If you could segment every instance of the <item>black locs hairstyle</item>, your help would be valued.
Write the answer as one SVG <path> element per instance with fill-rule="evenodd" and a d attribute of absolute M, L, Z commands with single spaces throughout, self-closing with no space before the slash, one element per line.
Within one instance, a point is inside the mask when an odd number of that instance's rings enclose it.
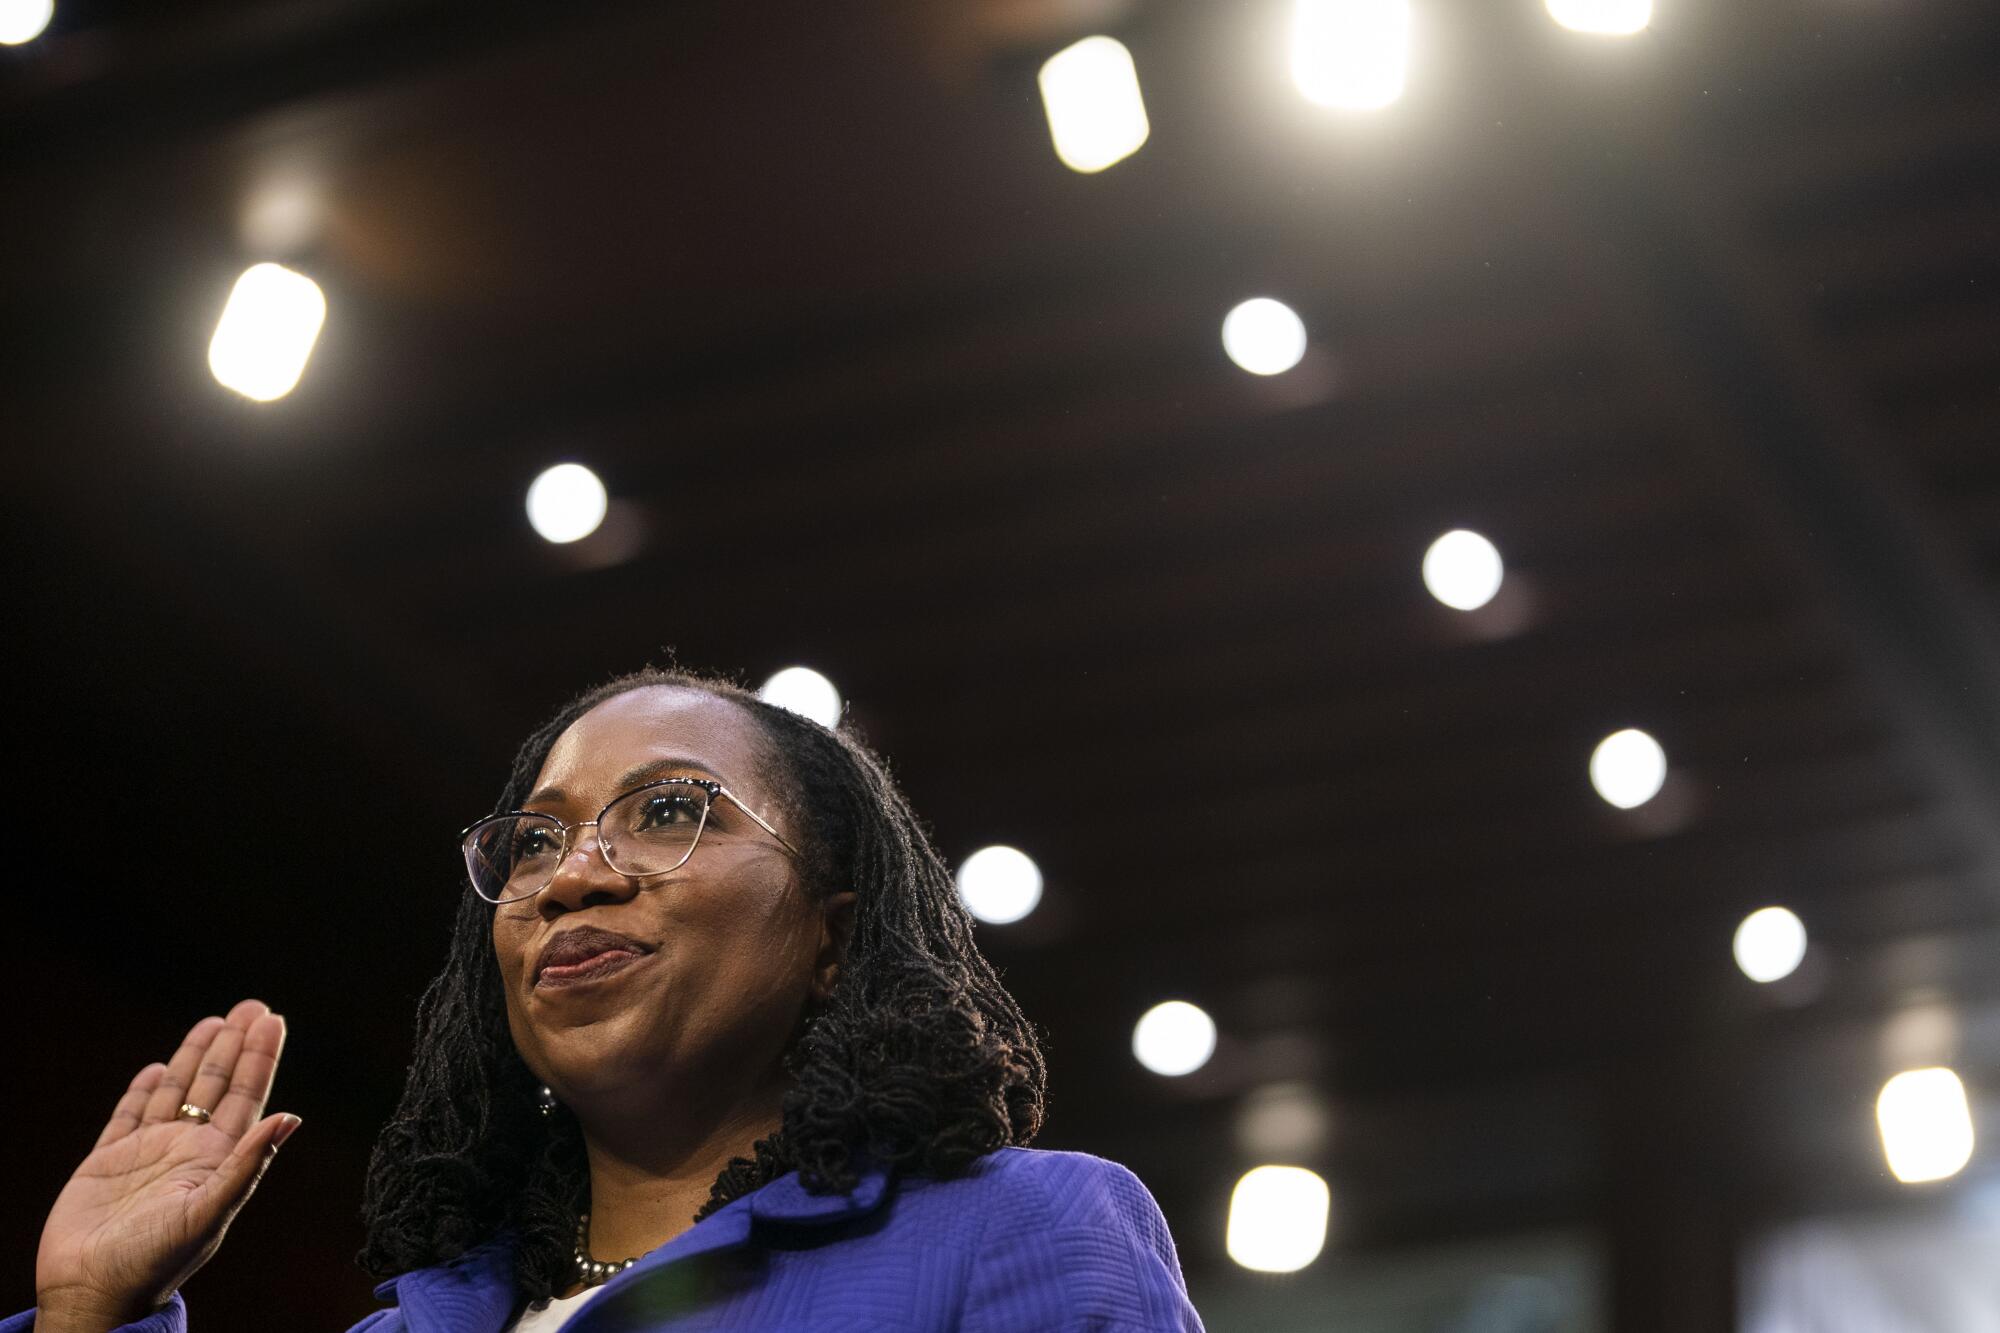
<path fill-rule="evenodd" d="M 700 690 L 735 703 L 757 727 L 771 784 L 780 796 L 804 854 L 803 886 L 816 900 L 848 887 L 857 892 L 852 933 L 832 996 L 808 1015 L 785 1058 L 794 1083 L 784 1100 L 781 1129 L 722 1170 L 698 1219 L 794 1168 L 810 1191 L 843 1193 L 857 1182 L 856 1154 L 914 1172 L 949 1178 L 997 1147 L 1030 1142 L 1042 1123 L 1047 1072 L 1037 1035 L 976 945 L 945 865 L 882 763 L 857 739 L 770 705 L 730 682 L 675 670 L 650 669 L 613 680 L 576 698 L 523 742 L 497 809 L 521 806 L 557 738 L 583 714 L 609 698 L 640 687 L 673 686 Z M 535 1081 L 511 1043 L 491 934 L 492 907 L 465 887 L 444 964 L 419 1003 L 415 1051 L 400 1103 L 376 1143 L 365 1187 L 363 1268 L 380 1278 L 449 1260 L 506 1229 L 515 1235 L 520 1293 L 537 1301 L 566 1286 L 577 1214 L 587 1209 L 588 1177 L 580 1126 L 566 1109 L 546 1119 L 536 1110 Z"/>

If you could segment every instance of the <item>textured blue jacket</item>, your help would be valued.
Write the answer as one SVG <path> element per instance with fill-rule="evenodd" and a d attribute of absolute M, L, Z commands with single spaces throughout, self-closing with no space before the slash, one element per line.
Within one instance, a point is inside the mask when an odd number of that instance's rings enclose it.
<path fill-rule="evenodd" d="M 1188 1300 L 1173 1241 L 1155 1201 L 1135 1176 L 1118 1164 L 1083 1154 L 1006 1147 L 976 1162 L 968 1175 L 949 1181 L 868 1171 L 849 1195 L 814 1196 L 790 1173 L 719 1210 L 619 1275 L 575 1314 L 562 1333 L 640 1333 L 724 1330 L 764 1333 L 905 1333 L 944 1329 L 964 1333 L 1200 1333 L 1201 1323 Z M 394 1277 L 376 1290 L 392 1306 L 367 1317 L 351 1333 L 499 1333 L 517 1312 L 510 1247 L 502 1237 L 447 1264 Z M 169 1306 L 132 1326 L 125 1333 L 185 1333 L 187 1312 L 178 1294 Z M 0 1333 L 28 1333 L 33 1311 L 0 1322 Z M 309 1327 L 311 1318 L 293 1312 L 281 1326 Z"/>

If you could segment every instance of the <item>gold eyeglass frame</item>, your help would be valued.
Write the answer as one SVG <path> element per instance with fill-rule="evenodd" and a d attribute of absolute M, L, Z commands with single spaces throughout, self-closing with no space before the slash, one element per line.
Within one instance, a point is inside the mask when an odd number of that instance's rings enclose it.
<path fill-rule="evenodd" d="M 629 879 L 644 879 L 672 873 L 688 863 L 704 832 L 716 799 L 726 798 L 795 857 L 803 855 L 763 817 L 740 800 L 720 782 L 704 778 L 670 777 L 645 783 L 615 797 L 602 808 L 596 818 L 571 824 L 545 812 L 514 810 L 497 812 L 476 821 L 460 831 L 459 840 L 470 886 L 483 901 L 498 906 L 532 899 L 544 891 L 560 872 L 572 850 L 572 832 L 588 827 L 597 828 L 596 842 L 607 867 Z M 634 873 L 618 868 L 602 832 L 602 820 L 614 806 L 644 792 L 666 786 L 694 786 L 708 794 L 697 829 L 681 859 L 669 868 Z M 561 836 L 560 848 L 549 877 L 531 892 L 499 899 L 491 898 L 481 892 L 473 858 L 479 855 L 472 840 L 478 831 L 501 821 L 524 818 L 546 821 L 559 828 Z"/>

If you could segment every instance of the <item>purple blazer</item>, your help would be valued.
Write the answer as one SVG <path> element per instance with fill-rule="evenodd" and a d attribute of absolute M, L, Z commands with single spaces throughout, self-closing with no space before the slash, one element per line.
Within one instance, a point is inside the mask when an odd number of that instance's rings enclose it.
<path fill-rule="evenodd" d="M 868 1171 L 849 1195 L 811 1196 L 792 1172 L 727 1205 L 614 1278 L 565 1325 L 563 1333 L 639 1333 L 728 1330 L 762 1333 L 916 1333 L 934 1329 L 967 1333 L 1201 1333 L 1202 1324 L 1188 1299 L 1174 1243 L 1154 1199 L 1130 1170 L 1091 1155 L 1009 1147 L 977 1160 L 966 1176 L 949 1181 Z M 389 1307 L 368 1316 L 351 1333 L 500 1333 L 516 1312 L 511 1248 L 503 1237 L 440 1266 L 400 1275 L 375 1289 Z M 185 1333 L 187 1309 L 177 1293 L 170 1304 L 124 1333 Z M 0 1333 L 29 1333 L 31 1311 L 0 1322 Z"/>

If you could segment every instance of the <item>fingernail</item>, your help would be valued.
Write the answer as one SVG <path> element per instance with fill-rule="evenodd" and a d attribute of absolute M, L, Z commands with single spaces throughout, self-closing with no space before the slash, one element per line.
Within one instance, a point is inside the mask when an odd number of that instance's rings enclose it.
<path fill-rule="evenodd" d="M 283 1119 L 273 1135 L 272 1144 L 273 1149 L 281 1147 L 294 1132 L 302 1122 L 300 1117 L 288 1113 Z"/>

